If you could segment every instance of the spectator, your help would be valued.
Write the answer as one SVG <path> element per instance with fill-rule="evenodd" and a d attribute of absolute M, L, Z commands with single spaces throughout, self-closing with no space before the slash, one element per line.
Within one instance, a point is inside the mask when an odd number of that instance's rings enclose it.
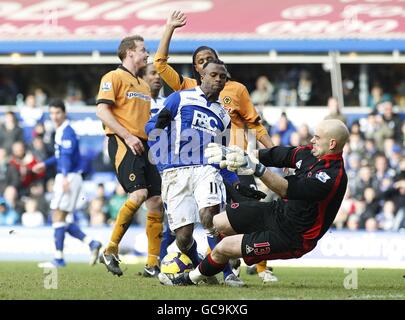
<path fill-rule="evenodd" d="M 391 101 L 387 101 L 380 103 L 380 105 L 383 113 L 382 115 L 383 125 L 387 126 L 390 130 L 389 136 L 386 137 L 388 138 L 392 138 L 398 143 L 403 143 L 403 136 L 401 132 L 402 122 L 400 116 L 393 111 L 393 106 Z"/>
<path fill-rule="evenodd" d="M 393 202 L 391 201 L 386 201 L 383 206 L 383 209 L 381 213 L 380 213 L 376 216 L 376 220 L 378 224 L 379 229 L 386 230 L 384 231 L 389 231 L 393 229 L 394 225 L 395 211 L 395 206 Z"/>
<path fill-rule="evenodd" d="M 6 187 L 4 191 L 3 196 L 9 208 L 15 210 L 20 216 L 24 210 L 24 206 L 19 197 L 18 198 L 18 193 L 17 189 L 13 186 L 10 185 Z"/>
<path fill-rule="evenodd" d="M 301 124 L 298 129 L 299 141 L 299 145 L 309 145 L 312 138 L 312 134 L 308 125 L 306 124 Z"/>
<path fill-rule="evenodd" d="M 31 94 L 26 97 L 25 101 L 25 105 L 21 108 L 20 113 L 20 117 L 22 121 L 22 126 L 24 129 L 24 140 L 26 143 L 30 143 L 32 139 L 33 135 L 33 130 L 37 123 L 40 123 L 44 121 L 44 114 L 42 108 L 36 107 L 36 101 L 34 95 Z"/>
<path fill-rule="evenodd" d="M 8 177 L 7 173 L 8 171 L 8 163 L 7 152 L 4 148 L 0 147 L 0 194 L 3 194 L 4 190 L 9 183 L 8 182 Z"/>
<path fill-rule="evenodd" d="M 364 190 L 364 196 L 365 206 L 363 211 L 361 212 L 360 217 L 360 224 L 361 228 L 365 228 L 366 222 L 369 218 L 374 218 L 378 215 L 381 210 L 381 206 L 380 205 L 374 189 L 370 187 L 369 187 Z"/>
<path fill-rule="evenodd" d="M 377 190 L 380 190 L 385 191 L 387 188 L 387 182 L 384 182 L 384 178 L 388 180 L 388 184 L 391 184 L 395 175 L 395 171 L 388 167 L 388 161 L 384 154 L 379 154 L 375 157 L 374 164 L 375 169 L 374 178 L 376 182 Z"/>
<path fill-rule="evenodd" d="M 31 198 L 27 198 L 25 201 L 25 211 L 22 215 L 22 225 L 26 227 L 36 227 L 43 226 L 45 221 L 44 222 L 44 217 L 43 213 L 38 210 L 37 209 L 37 202 L 35 199 Z"/>
<path fill-rule="evenodd" d="M 0 145 L 5 148 L 8 154 L 12 153 L 11 152 L 12 146 L 15 142 L 24 140 L 24 136 L 23 129 L 20 128 L 18 124 L 17 119 L 14 113 L 10 111 L 5 113 L 4 119 L 5 121 L 0 126 Z"/>
<path fill-rule="evenodd" d="M 353 214 L 349 216 L 347 220 L 347 226 L 348 230 L 353 231 L 355 231 L 359 229 L 360 221 L 359 215 Z"/>
<path fill-rule="evenodd" d="M 109 138 L 105 137 L 103 143 L 103 147 L 101 151 L 96 155 L 92 161 L 91 168 L 96 172 L 114 172 L 114 168 L 109 157 L 108 152 L 108 139 Z"/>
<path fill-rule="evenodd" d="M 6 200 L 2 197 L 0 197 L 0 226 L 12 226 L 18 223 L 19 217 L 18 213 L 11 207 L 7 204 Z"/>
<path fill-rule="evenodd" d="M 380 129 L 382 122 L 382 118 L 375 109 L 368 114 L 367 118 L 361 120 L 361 125 L 360 129 L 366 139 L 371 139 L 375 140 L 376 138 L 376 132 Z"/>
<path fill-rule="evenodd" d="M 374 84 L 370 92 L 370 94 L 368 100 L 368 107 L 372 108 L 376 108 L 379 103 L 385 101 L 389 101 L 391 100 L 391 96 L 383 91 L 383 88 L 378 84 Z"/>
<path fill-rule="evenodd" d="M 278 122 L 275 126 L 272 127 L 271 134 L 273 138 L 274 133 L 280 135 L 281 143 L 281 145 L 286 146 L 290 145 L 290 138 L 292 133 L 296 131 L 295 127 L 290 120 L 289 121 L 285 112 L 282 112 L 282 113 Z"/>
<path fill-rule="evenodd" d="M 312 82 L 311 75 L 308 71 L 304 70 L 303 69 L 300 73 L 300 77 L 298 82 L 297 91 L 298 96 L 299 100 L 299 106 L 303 106 L 307 105 L 311 98 L 312 92 Z"/>
<path fill-rule="evenodd" d="M 362 155 L 363 155 L 365 150 L 364 141 L 362 134 L 360 130 L 360 125 L 358 121 L 354 121 L 352 124 L 350 131 L 349 147 L 351 152 L 356 152 Z"/>
<path fill-rule="evenodd" d="M 47 217 L 50 210 L 49 207 L 50 202 L 47 201 L 45 197 L 44 184 L 41 182 L 34 182 L 32 185 L 31 183 L 29 197 L 33 199 L 37 202 L 37 207 L 40 212 L 42 212 L 45 217 Z"/>
<path fill-rule="evenodd" d="M 28 194 L 28 189 L 31 183 L 36 180 L 41 179 L 45 176 L 44 172 L 36 174 L 31 170 L 39 161 L 35 158 L 31 152 L 26 152 L 25 146 L 23 142 L 15 142 L 12 147 L 12 155 L 9 162 L 9 168 L 8 173 L 10 177 L 11 184 L 16 187 L 19 191 L 20 196 Z"/>
<path fill-rule="evenodd" d="M 117 185 L 114 193 L 111 197 L 108 203 L 108 214 L 109 218 L 108 221 L 110 224 L 115 222 L 117 216 L 120 209 L 125 202 L 127 198 L 127 195 L 125 191 L 120 184 L 117 183 Z"/>
<path fill-rule="evenodd" d="M 374 159 L 377 153 L 375 142 L 373 139 L 366 139 L 364 143 L 364 148 L 365 152 L 363 157 L 363 161 L 362 164 L 367 165 L 371 165 L 374 161 Z"/>
<path fill-rule="evenodd" d="M 347 119 L 346 118 L 341 112 L 340 107 L 338 103 L 338 101 L 336 97 L 329 97 L 327 104 L 329 114 L 324 118 L 327 119 L 336 119 L 340 120 L 346 124 L 347 123 Z"/>
<path fill-rule="evenodd" d="M 273 102 L 273 97 L 274 87 L 267 77 L 263 75 L 263 76 L 258 77 L 256 81 L 256 89 L 251 93 L 251 97 L 252 103 L 256 106 L 262 106 L 269 105 Z"/>
<path fill-rule="evenodd" d="M 90 202 L 89 209 L 90 225 L 93 226 L 104 226 L 107 219 L 106 220 L 106 215 L 103 209 L 104 204 L 101 198 L 95 198 Z"/>
<path fill-rule="evenodd" d="M 366 220 L 365 225 L 365 230 L 370 232 L 377 231 L 378 229 L 378 223 L 376 219 L 374 218 L 370 218 Z"/>
<path fill-rule="evenodd" d="M 43 161 L 49 157 L 49 155 L 46 149 L 46 147 L 42 138 L 43 137 L 37 136 L 33 138 L 31 146 L 31 150 L 30 150 L 34 157 L 36 159 L 40 162 Z"/>
<path fill-rule="evenodd" d="M 37 108 L 41 108 L 45 106 L 47 101 L 47 96 L 43 89 L 38 87 L 34 90 L 34 94 L 36 105 Z"/>

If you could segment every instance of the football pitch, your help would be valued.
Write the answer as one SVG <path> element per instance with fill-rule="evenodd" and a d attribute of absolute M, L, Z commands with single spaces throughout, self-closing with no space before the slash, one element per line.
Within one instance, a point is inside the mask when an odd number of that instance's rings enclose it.
<path fill-rule="evenodd" d="M 123 265 L 124 275 L 119 278 L 108 273 L 103 265 L 89 266 L 85 264 L 73 263 L 62 269 L 58 269 L 56 274 L 46 270 L 38 268 L 36 262 L 1 262 L 0 267 L 0 299 L 65 299 L 76 300 L 87 299 L 128 300 L 245 300 L 301 300 L 318 299 L 322 300 L 345 299 L 355 300 L 384 299 L 405 300 L 405 270 L 380 269 L 306 268 L 296 268 L 279 267 L 275 268 L 275 273 L 280 280 L 276 283 L 263 284 L 257 275 L 247 275 L 243 267 L 240 275 L 248 286 L 243 288 L 230 288 L 223 285 L 205 285 L 185 287 L 166 287 L 160 284 L 157 279 L 145 278 L 140 275 L 144 265 Z"/>

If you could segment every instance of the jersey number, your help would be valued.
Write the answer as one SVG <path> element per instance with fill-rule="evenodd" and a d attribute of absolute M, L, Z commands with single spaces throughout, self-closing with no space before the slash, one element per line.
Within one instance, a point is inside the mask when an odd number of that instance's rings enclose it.
<path fill-rule="evenodd" d="M 213 182 L 210 182 L 210 194 L 217 194 L 218 192 L 218 187 L 217 183 Z"/>

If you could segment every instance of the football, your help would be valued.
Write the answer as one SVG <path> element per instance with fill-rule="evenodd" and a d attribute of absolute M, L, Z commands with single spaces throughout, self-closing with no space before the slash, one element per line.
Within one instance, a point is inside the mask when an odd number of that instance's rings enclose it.
<path fill-rule="evenodd" d="M 169 253 L 165 256 L 161 262 L 161 272 L 170 275 L 174 276 L 178 274 L 186 272 L 190 272 L 193 268 L 193 266 L 192 262 L 188 256 L 182 253 L 178 252 L 172 252 L 174 253 Z"/>

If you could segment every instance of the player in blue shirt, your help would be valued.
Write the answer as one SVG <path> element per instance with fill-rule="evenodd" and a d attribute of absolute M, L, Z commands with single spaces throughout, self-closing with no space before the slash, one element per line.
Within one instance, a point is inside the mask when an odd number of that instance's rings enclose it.
<path fill-rule="evenodd" d="M 149 159 L 154 159 L 162 173 L 162 199 L 165 204 L 170 229 L 175 231 L 177 245 L 182 252 L 187 253 L 191 250 L 195 243 L 192 236 L 195 223 L 201 222 L 207 233 L 209 245 L 212 249 L 221 238 L 213 227 L 212 222 L 213 215 L 217 214 L 226 201 L 226 195 L 222 177 L 217 167 L 208 164 L 207 160 L 204 156 L 204 147 L 211 142 L 222 142 L 226 132 L 230 127 L 230 117 L 218 100 L 219 93 L 223 88 L 226 81 L 227 71 L 223 63 L 218 60 L 207 62 L 204 67 L 201 86 L 192 89 L 173 93 L 165 100 L 165 106 L 152 122 L 156 122 L 155 129 L 167 129 L 167 131 L 153 130 L 147 125 L 146 129 L 151 140 L 158 140 L 150 149 Z M 230 267 L 224 272 L 225 284 L 232 286 L 244 286 L 243 282 L 234 275 Z"/>
<path fill-rule="evenodd" d="M 75 132 L 67 119 L 65 106 L 62 100 L 55 100 L 50 103 L 49 112 L 52 121 L 56 128 L 55 137 L 55 156 L 52 157 L 34 166 L 32 171 L 37 172 L 42 171 L 48 167 L 54 165 L 58 168 L 54 183 L 53 197 L 49 206 L 53 210 L 52 221 L 52 225 L 54 229 L 54 238 L 56 250 L 53 262 L 40 263 L 39 267 L 63 267 L 66 265 L 63 255 L 65 232 L 89 245 L 92 255 L 91 264 L 94 265 L 97 259 L 99 251 L 102 245 L 99 241 L 93 240 L 84 234 L 77 224 L 73 222 L 67 223 L 66 218 L 69 213 L 73 213 L 75 208 L 82 184 L 81 167 L 81 158 L 79 148 L 79 142 Z"/>

